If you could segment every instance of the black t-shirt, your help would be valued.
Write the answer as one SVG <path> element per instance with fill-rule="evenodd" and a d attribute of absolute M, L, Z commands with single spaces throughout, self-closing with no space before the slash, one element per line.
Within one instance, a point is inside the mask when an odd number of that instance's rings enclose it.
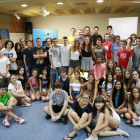
<path fill-rule="evenodd" d="M 16 52 L 17 54 L 17 59 L 15 60 L 19 60 L 23 61 L 23 53 L 21 52 Z"/>
<path fill-rule="evenodd" d="M 78 115 L 80 118 L 84 112 L 88 113 L 89 115 L 92 111 L 92 108 L 90 104 L 90 102 L 85 108 L 81 108 L 79 105 L 79 103 L 76 99 L 76 102 L 75 100 L 71 107 Z"/>
<path fill-rule="evenodd" d="M 47 54 L 47 56 L 44 60 L 45 62 L 45 66 L 50 67 L 51 65 L 50 61 L 49 60 L 49 51 L 50 47 L 46 46 L 44 46 L 45 50 Z"/>
<path fill-rule="evenodd" d="M 89 37 L 92 44 L 93 41 L 93 38 L 90 34 L 88 35 L 83 34 L 82 37 L 84 38 Z"/>
<path fill-rule="evenodd" d="M 34 64 L 33 53 L 32 55 L 32 50 L 30 50 L 27 48 L 26 47 L 23 51 L 23 55 L 26 55 L 26 65 L 33 65 Z"/>
<path fill-rule="evenodd" d="M 44 58 L 40 58 L 38 59 L 34 59 L 34 67 L 37 68 L 43 68 L 44 66 Z M 33 46 L 32 52 L 32 56 L 34 54 L 39 55 L 43 55 L 45 51 L 46 50 L 42 47 L 38 48 L 35 46 L 34 48 Z"/>
<path fill-rule="evenodd" d="M 101 42 L 102 40 L 102 36 L 98 34 L 97 36 L 93 34 L 93 42 L 95 47 L 96 43 L 96 40 L 97 38 L 101 38 Z"/>

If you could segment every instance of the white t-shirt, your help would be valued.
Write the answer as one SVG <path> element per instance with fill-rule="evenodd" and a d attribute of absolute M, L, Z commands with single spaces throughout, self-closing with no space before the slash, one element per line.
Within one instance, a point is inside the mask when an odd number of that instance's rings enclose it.
<path fill-rule="evenodd" d="M 140 116 L 140 101 L 136 104 L 134 100 L 133 105 L 134 103 L 135 112 L 139 114 Z"/>
<path fill-rule="evenodd" d="M 17 82 L 17 89 L 15 89 L 14 85 L 10 83 L 9 82 L 8 88 L 8 92 L 11 94 L 9 90 L 12 89 L 15 91 L 19 90 L 21 82 L 19 80 L 15 81 Z"/>
<path fill-rule="evenodd" d="M 55 67 L 58 68 L 56 67 L 61 67 L 62 66 L 61 61 L 61 55 L 60 57 L 61 53 L 60 55 L 60 50 L 57 46 L 57 48 L 53 47 L 53 51 L 52 53 L 49 48 L 49 56 L 50 54 L 52 56 L 52 60 Z M 51 67 L 52 69 L 52 64 Z"/>
<path fill-rule="evenodd" d="M 8 58 L 12 57 L 13 58 L 17 58 L 17 54 L 16 54 L 15 50 L 12 49 L 9 51 L 6 49 L 2 51 L 2 54 L 6 56 Z M 12 62 L 11 61 L 9 70 L 17 70 L 16 62 Z"/>
<path fill-rule="evenodd" d="M 8 58 L 4 56 L 2 59 L 0 57 L 0 72 L 3 73 L 1 74 L 6 73 L 7 65 L 11 64 L 10 63 L 9 59 Z M 10 74 L 8 71 L 7 75 L 7 79 L 10 75 Z M 3 78 L 0 74 L 0 79 L 2 79 Z"/>
<path fill-rule="evenodd" d="M 60 49 L 61 54 L 61 58 L 62 66 L 69 66 L 70 60 L 70 49 L 72 45 L 68 44 L 70 45 L 65 46 L 62 44 L 58 44 L 58 46 Z"/>

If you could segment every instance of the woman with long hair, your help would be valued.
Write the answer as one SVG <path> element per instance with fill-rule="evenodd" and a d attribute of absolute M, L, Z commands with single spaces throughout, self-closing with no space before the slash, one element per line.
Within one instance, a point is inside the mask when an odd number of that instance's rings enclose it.
<path fill-rule="evenodd" d="M 133 77 L 136 81 L 136 86 L 140 88 L 140 84 L 139 71 L 138 70 L 134 70 L 133 73 Z"/>
<path fill-rule="evenodd" d="M 121 66 L 116 66 L 115 70 L 115 74 L 114 79 L 117 80 L 123 80 L 123 70 Z"/>

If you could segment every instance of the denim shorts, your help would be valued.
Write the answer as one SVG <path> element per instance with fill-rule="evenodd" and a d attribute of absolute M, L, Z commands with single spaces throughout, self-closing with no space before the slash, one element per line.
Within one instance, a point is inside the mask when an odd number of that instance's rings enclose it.
<path fill-rule="evenodd" d="M 5 115 L 1 110 L 0 112 L 0 117 L 6 116 Z M 8 106 L 8 101 L 7 104 L 4 106 Z"/>
<path fill-rule="evenodd" d="M 39 88 L 35 88 L 34 90 L 35 92 L 39 91 Z M 29 91 L 30 92 L 32 92 L 31 88 Z"/>

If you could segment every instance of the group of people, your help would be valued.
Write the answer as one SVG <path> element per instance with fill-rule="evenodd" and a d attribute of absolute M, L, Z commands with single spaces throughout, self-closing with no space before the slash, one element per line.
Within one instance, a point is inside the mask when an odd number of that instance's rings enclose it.
<path fill-rule="evenodd" d="M 118 135 L 129 136 L 129 134 L 119 128 L 120 122 L 120 117 L 127 119 L 126 123 L 134 126 L 132 119 L 139 121 L 140 109 L 140 81 L 139 77 L 140 63 L 140 37 L 133 33 L 127 40 L 120 40 L 120 36 L 112 34 L 112 26 L 110 25 L 106 27 L 108 32 L 104 36 L 104 40 L 99 33 L 99 27 L 95 26 L 93 33 L 90 31 L 90 27 L 87 26 L 83 29 L 78 29 L 78 35 L 75 35 L 77 29 L 73 28 L 71 30 L 71 36 L 67 37 L 63 36 L 63 44 L 58 44 L 57 38 L 47 38 L 45 45 L 41 47 L 41 39 L 37 37 L 36 42 L 37 45 L 33 47 L 31 41 L 22 39 L 14 45 L 14 44 L 11 40 L 5 41 L 4 47 L 0 40 L 0 113 L 4 113 L 6 115 L 2 123 L 6 126 L 10 126 L 9 116 L 15 119 L 19 123 L 23 123 L 26 121 L 18 117 L 14 114 L 12 112 L 13 107 L 17 104 L 28 107 L 31 106 L 31 101 L 40 100 L 44 102 L 49 101 L 49 105 L 44 107 L 44 111 L 46 114 L 46 119 L 50 119 L 54 122 L 60 120 L 65 124 L 70 120 L 74 126 L 72 133 L 63 138 L 66 140 L 70 140 L 76 136 L 77 136 L 76 132 L 83 128 L 87 131 L 87 140 L 97 140 L 99 136 L 113 136 Z M 71 108 L 67 107 L 70 103 Z M 109 131 L 113 129 L 117 131 Z M 53 103 L 55 100 L 55 106 Z"/>

